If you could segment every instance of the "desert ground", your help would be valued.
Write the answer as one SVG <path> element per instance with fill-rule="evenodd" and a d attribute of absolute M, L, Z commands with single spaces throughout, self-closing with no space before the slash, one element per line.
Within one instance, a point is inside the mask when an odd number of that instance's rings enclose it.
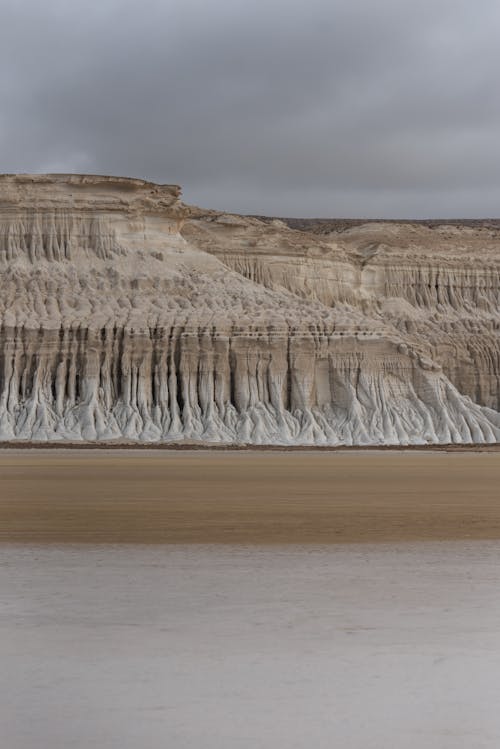
<path fill-rule="evenodd" d="M 165 749 L 276 749 L 280 748 L 351 749 L 498 749 L 500 742 L 499 692 L 500 688 L 500 598 L 498 594 L 499 542 L 460 542 L 435 543 L 250 546 L 210 545 L 0 545 L 0 627 L 2 748 L 11 749 L 89 749 Z"/>
<path fill-rule="evenodd" d="M 380 749 L 397 744 L 399 749 L 497 748 L 500 743 L 498 704 L 500 661 L 498 574 L 500 554 L 499 452 L 338 451 L 334 452 L 29 450 L 0 451 L 0 721 L 4 745 L 10 749 L 57 747 L 116 749 L 164 749 L 253 749 L 257 747 Z"/>
<path fill-rule="evenodd" d="M 500 452 L 457 453 L 397 451 L 371 452 L 290 452 L 107 451 L 0 450 L 0 540 L 4 542 L 176 543 L 281 544 L 387 542 L 429 540 L 500 539 Z"/>

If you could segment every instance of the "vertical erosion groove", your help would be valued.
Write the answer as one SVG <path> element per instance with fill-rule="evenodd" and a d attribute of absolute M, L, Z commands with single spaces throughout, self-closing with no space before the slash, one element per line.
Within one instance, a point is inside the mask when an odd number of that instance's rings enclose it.
<path fill-rule="evenodd" d="M 302 335 L 294 341 L 291 333 L 271 339 L 268 335 L 250 339 L 232 334 L 224 348 L 219 339 L 180 327 L 161 333 L 146 328 L 140 333 L 117 328 L 92 330 L 80 328 L 63 334 L 59 330 L 2 329 L 2 416 L 0 425 L 3 439 L 112 439 L 165 440 L 181 438 L 227 442 L 327 444 L 492 441 L 498 438 L 498 424 L 479 406 L 466 401 L 440 372 L 425 368 L 416 360 L 395 351 L 367 358 L 363 352 L 340 354 L 334 338 Z"/>

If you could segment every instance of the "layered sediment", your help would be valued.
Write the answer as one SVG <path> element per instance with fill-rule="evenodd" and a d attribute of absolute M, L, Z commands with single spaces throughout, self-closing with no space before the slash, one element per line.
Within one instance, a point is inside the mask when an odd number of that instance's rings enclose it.
<path fill-rule="evenodd" d="M 419 226 L 412 224 L 369 224 L 322 234 L 292 229 L 286 223 L 205 211 L 181 204 L 179 187 L 121 178 L 80 175 L 3 175 L 0 184 L 0 440 L 195 441 L 256 444 L 400 444 L 500 442 L 500 359 L 499 355 L 500 231 L 493 227 Z"/>

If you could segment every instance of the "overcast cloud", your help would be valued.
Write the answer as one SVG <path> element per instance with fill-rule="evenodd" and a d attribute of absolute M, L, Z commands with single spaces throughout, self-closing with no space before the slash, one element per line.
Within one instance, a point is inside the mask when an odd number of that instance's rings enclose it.
<path fill-rule="evenodd" d="M 292 216 L 417 217 L 500 216 L 500 3 L 496 0 L 314 0 L 295 4 L 289 0 L 0 0 L 0 172 L 76 171 L 135 176 L 182 185 L 186 202 L 237 212 Z"/>

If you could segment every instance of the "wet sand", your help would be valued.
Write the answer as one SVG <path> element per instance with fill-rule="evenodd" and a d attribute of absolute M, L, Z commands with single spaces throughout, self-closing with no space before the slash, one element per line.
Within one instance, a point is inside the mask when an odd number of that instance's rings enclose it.
<path fill-rule="evenodd" d="M 498 541 L 388 545 L 268 546 L 110 546 L 0 545 L 0 654 L 3 678 L 0 682 L 1 749 L 305 749 L 497 749 L 500 745 L 500 646 L 498 578 L 500 547 Z"/>
<path fill-rule="evenodd" d="M 214 543 L 249 544 L 393 542 L 427 540 L 500 539 L 500 453 L 374 452 L 178 452 L 0 450 L 0 541 L 39 543 Z"/>

